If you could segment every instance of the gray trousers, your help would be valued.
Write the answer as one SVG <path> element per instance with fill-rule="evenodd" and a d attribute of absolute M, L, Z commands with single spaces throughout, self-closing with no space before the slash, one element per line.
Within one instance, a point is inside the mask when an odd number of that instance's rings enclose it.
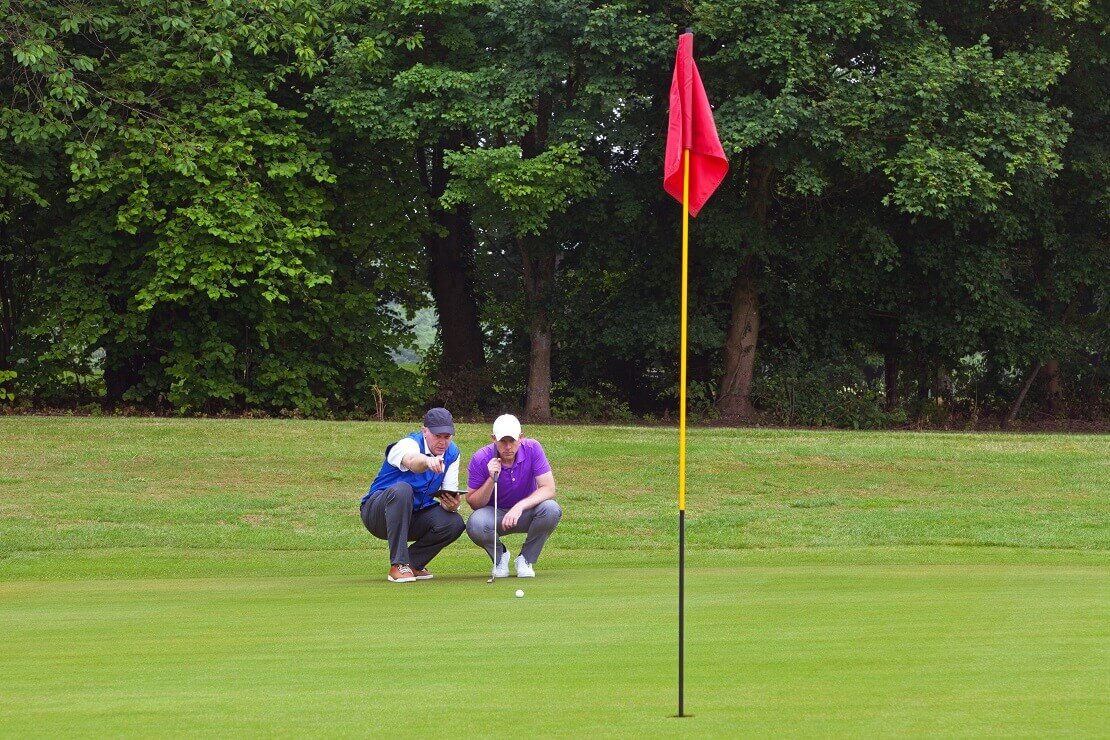
<path fill-rule="evenodd" d="M 526 511 L 522 514 L 515 527 L 509 530 L 500 530 L 502 534 L 527 533 L 521 552 L 527 562 L 533 564 L 537 562 L 545 542 L 558 524 L 562 515 L 562 509 L 556 501 L 549 499 Z M 471 514 L 466 525 L 467 533 L 474 543 L 484 548 L 494 563 L 494 511 L 492 505 L 480 508 Z M 496 519 L 499 530 L 503 518 L 509 509 L 498 508 Z M 501 544 L 498 555 L 506 550 Z"/>
<path fill-rule="evenodd" d="M 466 527 L 460 513 L 446 511 L 439 505 L 413 512 L 413 489 L 408 483 L 399 482 L 388 488 L 378 492 L 363 503 L 360 509 L 361 518 L 367 530 L 376 537 L 389 542 L 391 564 L 408 564 L 415 569 L 422 569 L 444 548 L 459 538 Z"/>

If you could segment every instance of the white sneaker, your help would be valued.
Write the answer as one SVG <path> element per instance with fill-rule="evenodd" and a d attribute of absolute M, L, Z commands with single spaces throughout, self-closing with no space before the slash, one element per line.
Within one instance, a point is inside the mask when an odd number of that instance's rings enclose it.
<path fill-rule="evenodd" d="M 507 549 L 502 554 L 493 568 L 492 573 L 493 577 L 498 578 L 505 578 L 509 576 L 509 564 L 510 554 Z"/>
<path fill-rule="evenodd" d="M 524 578 L 531 578 L 536 576 L 533 568 L 525 559 L 522 554 L 515 559 L 515 568 L 517 577 Z"/>

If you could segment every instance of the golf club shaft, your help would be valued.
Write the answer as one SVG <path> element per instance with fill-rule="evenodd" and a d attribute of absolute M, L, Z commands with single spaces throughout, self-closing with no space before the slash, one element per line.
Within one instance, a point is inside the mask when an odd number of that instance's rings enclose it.
<path fill-rule="evenodd" d="M 498 559 L 499 532 L 498 529 L 498 505 L 497 501 L 498 483 L 498 474 L 493 474 L 493 492 L 494 514 L 493 526 L 495 536 L 493 550 L 493 565 L 491 571 L 491 576 L 486 583 L 495 582 Z"/>
<path fill-rule="evenodd" d="M 494 522 L 493 522 L 495 538 L 494 547 L 494 566 L 495 572 L 499 556 L 499 523 L 498 518 L 499 514 L 498 503 L 498 477 L 494 476 L 494 488 L 493 492 L 494 500 Z"/>

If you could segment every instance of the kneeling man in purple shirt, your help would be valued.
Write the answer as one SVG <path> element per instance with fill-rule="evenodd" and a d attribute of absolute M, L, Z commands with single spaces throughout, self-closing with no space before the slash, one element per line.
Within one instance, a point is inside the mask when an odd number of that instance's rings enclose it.
<path fill-rule="evenodd" d="M 475 452 L 469 463 L 467 503 L 474 510 L 467 522 L 467 533 L 472 540 L 487 551 L 493 563 L 493 576 L 500 578 L 509 576 L 510 553 L 496 538 L 494 526 L 503 534 L 520 533 L 527 534 L 520 553 L 514 563 L 517 577 L 535 577 L 534 566 L 546 541 L 559 522 L 563 511 L 555 500 L 556 486 L 549 462 L 540 443 L 522 435 L 520 423 L 515 416 L 506 414 L 496 418 L 492 430 L 492 443 Z M 498 485 L 497 508 L 495 512 L 493 496 L 494 478 Z"/>

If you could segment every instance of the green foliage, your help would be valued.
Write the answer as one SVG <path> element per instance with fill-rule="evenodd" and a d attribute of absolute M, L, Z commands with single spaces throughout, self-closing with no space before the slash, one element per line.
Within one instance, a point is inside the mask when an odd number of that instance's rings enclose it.
<path fill-rule="evenodd" d="M 319 416 L 374 413 L 381 393 L 390 416 L 418 411 L 453 372 L 435 348 L 423 352 L 424 372 L 414 377 L 393 360 L 414 341 L 411 317 L 473 277 L 490 371 L 455 377 L 453 403 L 523 405 L 533 342 L 550 340 L 556 417 L 674 416 L 677 400 L 678 210 L 658 186 L 675 31 L 693 25 L 698 59 L 733 171 L 692 230 L 689 407 L 696 419 L 714 416 L 735 280 L 741 265 L 754 264 L 761 307 L 756 398 L 768 417 L 794 423 L 868 427 L 896 422 L 859 374 L 879 356 L 897 365 L 902 403 L 920 420 L 1005 412 L 1034 363 L 1057 362 L 1062 398 L 1035 384 L 1023 415 L 1103 417 L 1110 406 L 1107 223 L 1106 9 L 1096 4 L 1044 2 L 943 7 L 914 0 L 785 4 L 762 0 L 661 3 L 495 0 L 293 0 L 77 4 L 0 0 L 0 367 L 19 370 L 4 386 L 30 404 L 126 403 L 186 414 L 249 411 Z M 953 380 L 951 399 L 918 403 L 939 375 Z"/>
<path fill-rule="evenodd" d="M 880 166 L 894 186 L 883 201 L 911 214 L 926 214 L 945 218 L 956 206 L 980 211 L 994 211 L 1001 196 L 1013 194 L 1011 180 L 1021 175 L 1036 183 L 1049 179 L 1062 168 L 1060 153 L 1069 132 L 1065 112 L 1040 100 L 1068 68 L 1067 53 L 1033 49 L 997 55 L 986 35 L 973 46 L 952 48 L 938 39 L 931 39 L 908 58 L 896 77 L 888 74 L 873 93 L 877 99 L 915 99 L 917 119 L 907 125 L 904 144 Z"/>
<path fill-rule="evenodd" d="M 4 401 L 11 402 L 15 400 L 15 394 L 10 388 L 5 386 L 16 378 L 18 374 L 16 372 L 8 370 L 0 370 L 0 401 Z"/>
<path fill-rule="evenodd" d="M 329 192 L 338 176 L 309 112 L 289 94 L 288 81 L 313 77 L 322 67 L 321 56 L 333 30 L 331 14 L 342 6 L 292 0 L 269 4 L 266 14 L 226 0 L 204 9 L 173 2 L 102 7 L 96 27 L 104 46 L 85 108 L 71 104 L 65 120 L 75 135 L 53 125 L 61 163 L 67 163 L 71 182 L 65 204 L 32 198 L 37 191 L 24 187 L 32 204 L 67 212 L 69 233 L 37 235 L 51 271 L 41 288 L 45 300 L 26 314 L 17 358 L 32 365 L 21 379 L 38 398 L 53 397 L 56 379 L 87 375 L 95 351 L 101 352 L 109 402 L 129 401 L 189 413 L 230 408 L 292 409 L 318 416 L 337 408 L 373 407 L 372 386 L 400 378 L 387 349 L 405 341 L 397 320 L 379 313 L 377 275 L 349 258 L 329 219 L 336 198 Z M 18 32 L 26 18 L 47 12 L 44 5 L 11 22 Z M 17 142 L 27 138 L 26 128 L 6 127 Z M 20 51 L 29 74 L 41 63 Z M 33 99 L 27 110 L 5 113 L 13 120 L 36 109 Z M 70 39 L 56 37 L 58 54 Z"/>
<path fill-rule="evenodd" d="M 818 369 L 804 369 L 789 365 L 758 376 L 753 392 L 753 398 L 759 407 L 777 423 L 788 425 L 831 427 L 855 429 L 875 429 L 906 422 L 905 412 L 887 413 L 883 408 L 883 391 L 866 384 L 856 368 L 849 366 L 830 366 Z"/>
<path fill-rule="evenodd" d="M 605 382 L 590 386 L 569 385 L 559 381 L 552 389 L 552 414 L 556 419 L 619 422 L 628 422 L 634 419 L 627 402 L 617 388 Z"/>
<path fill-rule="evenodd" d="M 521 235 L 538 235 L 546 230 L 552 217 L 564 213 L 575 201 L 587 198 L 595 193 L 602 179 L 602 172 L 595 163 L 584 158 L 579 147 L 571 143 L 555 144 L 535 157 L 524 158 L 520 147 L 508 146 L 495 149 L 466 148 L 447 154 L 446 163 L 453 177 L 443 197 L 444 206 L 452 207 L 462 204 L 474 204 L 488 221 L 497 213 L 496 226 Z"/>

